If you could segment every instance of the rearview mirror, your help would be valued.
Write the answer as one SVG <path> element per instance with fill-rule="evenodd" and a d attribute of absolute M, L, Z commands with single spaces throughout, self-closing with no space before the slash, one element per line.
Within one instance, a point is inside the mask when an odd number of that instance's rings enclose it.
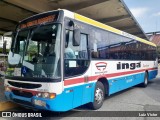
<path fill-rule="evenodd" d="M 80 30 L 78 29 L 74 29 L 74 32 L 73 35 L 74 33 L 73 38 L 73 46 L 79 46 L 80 44 Z"/>

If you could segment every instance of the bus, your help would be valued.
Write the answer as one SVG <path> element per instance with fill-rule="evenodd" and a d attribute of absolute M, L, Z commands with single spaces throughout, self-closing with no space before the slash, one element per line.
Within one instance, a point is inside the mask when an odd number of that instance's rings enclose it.
<path fill-rule="evenodd" d="M 6 73 L 4 87 L 5 85 L 5 96 L 8 100 L 29 108 L 33 109 L 55 111 L 67 111 L 85 104 L 95 110 L 100 108 L 103 104 L 105 96 L 109 96 L 113 94 L 136 85 L 140 85 L 146 87 L 150 80 L 156 77 L 157 73 L 157 62 L 156 45 L 148 41 L 127 33 L 114 28 L 91 19 L 70 11 L 61 9 L 58 10 L 41 13 L 20 21 L 13 33 L 13 39 L 10 51 L 8 57 L 8 67 Z"/>

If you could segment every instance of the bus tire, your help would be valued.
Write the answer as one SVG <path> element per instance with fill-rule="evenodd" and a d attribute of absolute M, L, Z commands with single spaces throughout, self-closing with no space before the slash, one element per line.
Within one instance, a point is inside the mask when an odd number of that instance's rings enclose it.
<path fill-rule="evenodd" d="M 146 72 L 145 71 L 144 82 L 140 85 L 145 88 L 146 86 L 147 88 L 148 82 L 148 73 Z"/>
<path fill-rule="evenodd" d="M 105 94 L 104 89 L 104 85 L 100 82 L 99 81 L 96 83 L 96 87 L 94 93 L 94 102 L 89 103 L 89 107 L 92 109 L 96 110 L 100 108 L 103 104 Z"/>

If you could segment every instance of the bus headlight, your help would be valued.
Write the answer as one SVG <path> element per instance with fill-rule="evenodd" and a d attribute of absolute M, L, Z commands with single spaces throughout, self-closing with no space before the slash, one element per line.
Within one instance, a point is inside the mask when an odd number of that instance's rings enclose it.
<path fill-rule="evenodd" d="M 11 92 L 11 89 L 7 86 L 5 86 L 5 91 L 7 92 Z"/>
<path fill-rule="evenodd" d="M 42 98 L 49 98 L 49 93 L 42 93 Z"/>
<path fill-rule="evenodd" d="M 35 96 L 40 97 L 42 96 L 42 93 L 39 93 Z"/>
<path fill-rule="evenodd" d="M 56 94 L 54 93 L 43 92 L 41 93 L 41 92 L 36 95 L 37 97 L 46 98 L 52 99 L 56 97 Z"/>

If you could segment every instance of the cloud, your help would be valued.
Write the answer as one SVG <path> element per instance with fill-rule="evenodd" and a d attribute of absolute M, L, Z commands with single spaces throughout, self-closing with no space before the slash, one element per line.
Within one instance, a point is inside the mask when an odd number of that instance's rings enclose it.
<path fill-rule="evenodd" d="M 130 9 L 133 15 L 137 18 L 141 17 L 145 15 L 149 9 L 144 7 L 145 8 L 132 8 Z"/>
<path fill-rule="evenodd" d="M 160 16 L 160 12 L 156 12 L 158 13 L 154 13 L 153 16 Z"/>

